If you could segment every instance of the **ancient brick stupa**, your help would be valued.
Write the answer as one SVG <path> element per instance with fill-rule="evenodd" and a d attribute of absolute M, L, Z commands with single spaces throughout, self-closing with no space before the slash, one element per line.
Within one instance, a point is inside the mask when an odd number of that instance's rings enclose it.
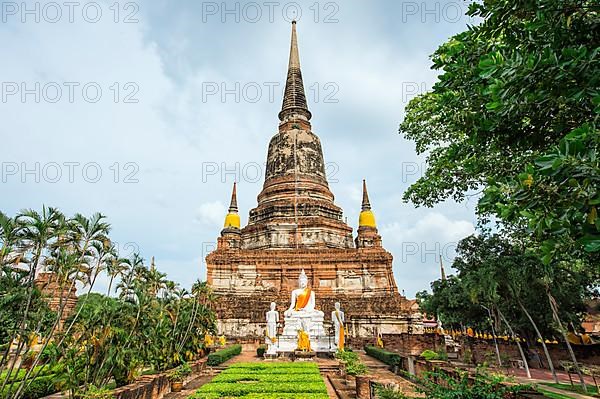
<path fill-rule="evenodd" d="M 248 226 L 241 228 L 234 183 L 230 207 L 216 249 L 206 257 L 208 281 L 217 296 L 217 310 L 220 332 L 232 337 L 264 336 L 265 314 L 271 301 L 276 302 L 279 311 L 283 311 L 289 304 L 291 291 L 297 287 L 298 276 L 303 268 L 316 295 L 316 307 L 330 315 L 336 301 L 341 302 L 347 321 L 347 332 L 358 337 L 372 337 L 379 333 L 398 333 L 417 330 L 415 320 L 410 314 L 410 303 L 398 293 L 392 270 L 392 255 L 383 248 L 364 181 L 362 206 L 357 237 L 353 240 L 353 229 L 343 221 L 342 209 L 335 204 L 326 177 L 320 139 L 311 130 L 311 113 L 308 108 L 301 74 L 296 31 L 296 23 L 292 21 L 292 31 L 289 64 L 278 132 L 271 139 L 268 151 L 265 180 L 256 208 L 250 210 Z"/>

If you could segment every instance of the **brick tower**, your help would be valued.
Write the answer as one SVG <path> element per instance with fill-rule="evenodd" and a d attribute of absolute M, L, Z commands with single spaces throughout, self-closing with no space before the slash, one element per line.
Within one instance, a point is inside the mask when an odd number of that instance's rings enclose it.
<path fill-rule="evenodd" d="M 369 200 L 365 183 L 363 180 L 363 200 L 357 236 L 353 241 L 353 229 L 344 222 L 342 209 L 336 205 L 326 178 L 321 142 L 312 130 L 310 122 L 312 115 L 308 108 L 301 73 L 295 20 L 292 24 L 291 44 L 287 77 L 278 131 L 269 142 L 264 186 L 258 197 L 258 205 L 250 211 L 248 225 L 241 228 L 238 212 L 235 183 L 228 214 L 216 249 L 206 257 L 208 281 L 217 296 L 217 310 L 220 331 L 230 336 L 262 336 L 264 331 L 264 314 L 272 300 L 282 312 L 289 304 L 290 291 L 295 289 L 300 271 L 304 268 L 317 299 L 317 307 L 328 315 L 333 309 L 334 302 L 339 301 L 346 313 L 351 335 L 369 337 L 377 333 L 403 333 L 414 320 L 410 316 L 409 303 L 399 295 L 392 270 L 392 255 L 383 248 Z"/>

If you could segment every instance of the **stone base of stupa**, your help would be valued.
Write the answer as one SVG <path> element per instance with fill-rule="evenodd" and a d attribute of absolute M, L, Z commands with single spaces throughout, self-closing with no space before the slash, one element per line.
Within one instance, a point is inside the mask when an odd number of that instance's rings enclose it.
<path fill-rule="evenodd" d="M 406 333 L 423 334 L 421 315 L 413 312 L 408 306 L 409 302 L 398 294 L 366 298 L 341 295 L 323 295 L 317 294 L 317 308 L 325 313 L 322 327 L 312 328 L 312 336 L 324 336 L 333 335 L 331 313 L 334 309 L 334 303 L 339 301 L 346 316 L 346 332 L 348 336 L 362 338 L 376 337 L 378 333 L 385 334 L 401 334 Z M 283 314 L 289 305 L 289 294 L 263 293 L 259 295 L 238 296 L 230 295 L 218 295 L 215 304 L 215 310 L 217 314 L 217 329 L 219 334 L 223 334 L 231 339 L 264 339 L 266 327 L 265 313 L 269 308 L 271 302 L 276 302 L 282 321 L 285 325 L 285 318 Z M 297 341 L 297 330 L 288 331 L 284 328 L 279 330 L 279 336 L 290 335 Z"/>

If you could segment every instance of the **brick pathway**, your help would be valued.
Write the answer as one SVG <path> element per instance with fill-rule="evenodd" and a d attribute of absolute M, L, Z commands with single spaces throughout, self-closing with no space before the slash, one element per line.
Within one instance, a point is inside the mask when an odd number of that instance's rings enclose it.
<path fill-rule="evenodd" d="M 543 369 L 538 369 L 530 368 L 530 372 L 533 380 L 540 380 L 548 382 L 554 382 L 552 374 L 549 370 Z M 508 369 L 508 375 L 527 380 L 526 373 L 524 369 Z M 569 378 L 567 373 L 562 371 L 556 370 L 557 377 L 560 383 L 570 384 Z M 579 384 L 579 378 L 576 374 L 572 373 L 571 377 L 575 385 Z M 592 377 L 584 376 L 586 384 L 594 384 Z M 501 372 L 505 373 L 505 369 Z"/>

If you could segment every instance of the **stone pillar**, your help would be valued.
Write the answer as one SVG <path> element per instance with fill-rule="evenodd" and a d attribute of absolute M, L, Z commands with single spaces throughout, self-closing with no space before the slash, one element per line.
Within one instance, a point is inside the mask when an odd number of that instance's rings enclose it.
<path fill-rule="evenodd" d="M 371 399 L 371 390 L 370 386 L 371 376 L 367 375 L 357 375 L 356 378 L 356 391 L 357 399 Z"/>
<path fill-rule="evenodd" d="M 408 356 L 407 359 L 407 364 L 408 370 L 407 370 L 410 375 L 415 375 L 415 357 L 413 356 Z"/>

